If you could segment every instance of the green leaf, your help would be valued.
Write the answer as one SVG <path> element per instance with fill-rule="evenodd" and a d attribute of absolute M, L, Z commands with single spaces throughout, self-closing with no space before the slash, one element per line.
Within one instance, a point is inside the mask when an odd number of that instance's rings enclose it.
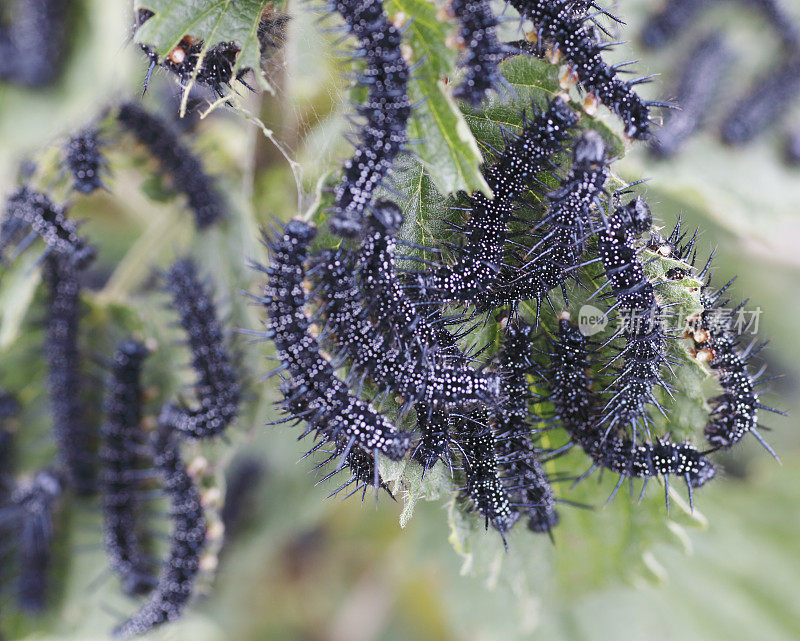
<path fill-rule="evenodd" d="M 405 34 L 405 41 L 412 53 L 412 63 L 418 65 L 409 83 L 409 92 L 412 102 L 420 105 L 413 113 L 408 128 L 409 139 L 419 142 L 411 148 L 423 164 L 437 188 L 443 195 L 462 190 L 469 192 L 480 190 L 488 194 L 490 190 L 480 171 L 482 156 L 474 138 L 463 116 L 448 91 L 444 79 L 452 76 L 457 54 L 445 45 L 445 40 L 453 27 L 437 20 L 435 4 L 426 0 L 387 0 L 384 5 L 387 13 L 395 23 L 402 22 L 400 14 L 410 19 Z"/>
<path fill-rule="evenodd" d="M 260 46 L 258 38 L 258 26 L 263 11 L 268 4 L 267 0 L 239 0 L 234 4 L 232 0 L 137 0 L 134 7 L 148 9 L 155 13 L 137 32 L 135 38 L 137 42 L 147 44 L 155 49 L 160 56 L 166 56 L 187 35 L 204 40 L 208 48 L 221 42 L 235 41 L 241 49 L 234 67 L 234 72 L 239 69 L 252 68 L 262 88 L 271 89 L 260 69 Z"/>
<path fill-rule="evenodd" d="M 36 268 L 40 258 L 36 251 L 28 251 L 20 259 L 15 267 L 4 274 L 0 287 L 0 350 L 4 350 L 15 342 L 19 335 L 21 327 L 41 279 L 40 271 Z"/>

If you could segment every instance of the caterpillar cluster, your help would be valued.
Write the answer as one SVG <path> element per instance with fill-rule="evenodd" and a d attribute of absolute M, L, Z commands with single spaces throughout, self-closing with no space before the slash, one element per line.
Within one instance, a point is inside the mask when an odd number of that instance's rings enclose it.
<path fill-rule="evenodd" d="M 194 214 L 197 226 L 202 229 L 212 225 L 225 217 L 226 209 L 223 199 L 216 187 L 213 180 L 206 172 L 199 158 L 183 144 L 177 135 L 167 123 L 138 104 L 131 102 L 121 104 L 117 119 L 121 127 L 132 134 L 137 141 L 145 147 L 159 164 L 162 170 L 170 179 L 175 189 L 186 196 L 188 205 Z"/>
<path fill-rule="evenodd" d="M 599 406 L 596 393 L 591 390 L 592 381 L 587 372 L 589 365 L 588 340 L 565 314 L 560 320 L 557 338 L 551 342 L 550 385 L 554 415 L 562 424 L 573 442 L 582 447 L 592 460 L 592 466 L 584 476 L 597 468 L 607 469 L 621 476 L 616 490 L 626 478 L 649 478 L 661 475 L 667 480 L 669 476 L 676 476 L 684 480 L 691 494 L 692 489 L 704 485 L 715 476 L 715 466 L 689 442 L 674 443 L 667 437 L 660 437 L 653 442 L 643 443 L 607 431 L 598 420 Z"/>
<path fill-rule="evenodd" d="M 111 568 L 119 578 L 124 593 L 148 597 L 138 612 L 116 629 L 118 637 L 134 636 L 180 616 L 192 596 L 195 578 L 202 566 L 206 540 L 216 541 L 221 521 L 207 521 L 198 483 L 182 460 L 182 441 L 219 437 L 238 415 L 243 386 L 215 305 L 196 265 L 190 259 L 178 260 L 167 273 L 167 285 L 192 358 L 191 364 L 196 376 L 193 402 L 167 401 L 159 412 L 156 434 L 146 434 L 142 367 L 149 350 L 133 338 L 122 342 L 109 362 L 101 426 L 87 400 L 100 396 L 85 369 L 85 354 L 81 346 L 82 293 L 97 250 L 69 214 L 68 206 L 56 204 L 50 195 L 26 184 L 9 194 L 0 228 L 0 245 L 4 262 L 10 264 L 37 241 L 44 248 L 38 260 L 47 287 L 44 353 L 56 456 L 50 465 L 31 480 L 13 478 L 11 433 L 5 430 L 5 420 L 21 410 L 13 395 L 2 394 L 0 406 L 0 455 L 4 466 L 0 482 L 0 534 L 3 540 L 4 564 L 14 569 L 20 608 L 36 614 L 48 605 L 52 549 L 58 526 L 53 517 L 65 491 L 84 498 L 99 491 L 103 515 L 103 538 Z M 84 130 L 71 139 L 61 156 L 61 175 L 71 174 L 75 193 L 88 194 L 102 184 L 99 171 L 106 166 L 98 151 L 97 129 Z M 173 502 L 168 514 L 172 524 L 171 547 L 161 561 L 153 556 L 144 495 L 162 490 Z M 161 489 L 146 480 L 154 470 L 160 481 Z"/>
<path fill-rule="evenodd" d="M 467 242 L 458 249 L 459 258 L 451 265 L 443 265 L 430 273 L 420 274 L 418 280 L 427 294 L 459 300 L 468 300 L 477 294 L 491 289 L 504 275 L 498 268 L 503 265 L 509 223 L 520 195 L 534 176 L 548 167 L 550 160 L 562 147 L 578 118 L 561 98 L 555 98 L 546 109 L 525 122 L 521 134 L 507 142 L 505 150 L 496 162 L 485 170 L 485 177 L 493 192 L 492 200 L 480 192 L 469 197 L 467 205 L 470 216 L 468 223 L 461 231 Z"/>
<path fill-rule="evenodd" d="M 563 292 L 566 281 L 575 278 L 576 269 L 582 265 L 582 257 L 587 241 L 596 228 L 593 211 L 597 208 L 608 174 L 608 161 L 605 143 L 596 132 L 587 129 L 574 144 L 572 168 L 563 181 L 560 188 L 547 194 L 549 207 L 543 219 L 536 223 L 530 235 L 533 241 L 530 247 L 526 247 L 525 258 L 521 265 L 503 264 L 499 266 L 500 276 L 496 285 L 477 296 L 476 310 L 483 311 L 502 305 L 510 305 L 514 310 L 521 301 L 535 300 L 538 311 L 543 300 L 549 300 L 550 291 L 560 287 Z"/>
<path fill-rule="evenodd" d="M 565 500 L 554 491 L 545 463 L 578 445 L 592 462 L 580 480 L 600 467 L 620 476 L 615 493 L 625 479 L 650 480 L 679 478 L 691 495 L 718 474 L 708 455 L 754 431 L 754 411 L 760 407 L 744 370 L 733 357 L 710 362 L 723 390 L 709 417 L 707 449 L 654 432 L 667 416 L 659 394 L 672 394 L 671 372 L 680 336 L 663 326 L 664 305 L 646 264 L 665 256 L 679 264 L 665 271 L 667 282 L 690 277 L 706 283 L 710 264 L 694 269 L 696 235 L 687 238 L 679 223 L 666 240 L 653 231 L 651 209 L 641 197 L 607 192 L 612 159 L 604 139 L 590 128 L 576 132 L 578 117 L 564 100 L 556 98 L 530 118 L 523 117 L 520 134 L 504 132 L 505 145 L 482 170 L 494 194 L 491 199 L 479 193 L 459 196 L 453 212 L 465 211 L 466 223 L 450 222 L 453 239 L 448 253 L 402 240 L 403 210 L 389 199 L 371 202 L 357 238 L 335 249 L 311 250 L 316 231 L 309 223 L 294 219 L 266 239 L 272 262 L 259 268 L 267 277 L 262 294 L 255 297 L 268 316 L 262 336 L 276 345 L 283 417 L 278 423 L 306 423 L 302 436 L 314 433 L 318 443 L 308 452 L 328 452 L 320 467 L 339 462 L 323 480 L 347 469 L 347 481 L 334 491 L 391 489 L 379 474 L 378 457 L 413 459 L 426 471 L 441 461 L 461 483 L 455 484 L 465 508 L 474 511 L 504 539 L 523 515 L 530 531 L 550 533 L 560 520 L 555 505 Z M 597 294 L 624 323 L 601 344 L 595 347 L 563 313 L 556 338 L 549 339 L 523 318 L 522 303 L 536 300 L 536 321 L 547 324 L 543 301 L 554 307 L 554 290 L 559 289 L 568 307 L 568 285 L 592 265 L 593 277 L 603 282 Z M 461 341 L 481 324 L 496 321 L 500 313 L 500 343 L 465 349 Z M 561 427 L 570 439 L 561 447 L 542 447 L 539 432 Z M 563 175 L 554 159 L 566 147 L 572 162 L 554 190 L 539 178 Z M 424 266 L 416 269 L 399 266 L 406 258 Z M 710 309 L 717 300 L 704 294 L 700 301 Z M 702 361 L 706 346 L 698 344 L 695 359 Z M 492 394 L 480 385 L 494 376 Z M 400 246 L 426 255 L 399 254 Z M 651 251 L 654 257 L 644 261 L 642 251 Z"/>
<path fill-rule="evenodd" d="M 243 79 L 249 74 L 259 72 L 248 67 L 240 67 L 234 72 L 241 47 L 236 41 L 222 41 L 210 46 L 202 39 L 187 34 L 162 58 L 153 47 L 143 42 L 138 45 L 148 60 L 148 67 L 142 92 L 146 92 L 153 72 L 158 66 L 176 77 L 181 87 L 188 89 L 194 83 L 208 87 L 217 97 L 223 97 L 232 92 L 232 84 L 235 80 L 252 91 L 254 89 Z M 281 45 L 283 40 L 283 32 L 289 19 L 287 15 L 275 11 L 272 6 L 267 6 L 261 14 L 256 30 L 262 64 L 268 59 L 271 51 Z M 138 8 L 134 33 L 156 14 L 152 11 L 144 8 Z"/>
<path fill-rule="evenodd" d="M 319 483 L 333 481 L 332 495 L 395 493 L 404 483 L 382 477 L 382 458 L 423 468 L 447 467 L 459 504 L 507 541 L 517 522 L 552 537 L 567 499 L 553 485 L 572 473 L 553 474 L 553 461 L 571 448 L 584 450 L 590 466 L 578 481 L 600 468 L 620 477 L 613 494 L 626 481 L 682 480 L 691 496 L 718 474 L 710 455 L 735 445 L 749 433 L 762 442 L 758 412 L 773 410 L 759 401 L 760 377 L 748 368 L 760 346 L 741 347 L 736 309 L 708 282 L 709 266 L 694 269 L 696 234 L 688 238 L 679 225 L 666 239 L 653 230 L 652 213 L 643 198 L 612 190 L 612 151 L 601 133 L 587 127 L 563 95 L 533 107 L 480 170 L 492 193 L 458 194 L 447 209 L 448 251 L 405 240 L 402 207 L 386 197 L 388 176 L 407 142 L 410 70 L 401 43 L 400 17 L 389 21 L 380 0 L 334 0 L 328 8 L 341 16 L 365 67 L 357 76 L 368 96 L 357 112 L 364 119 L 353 156 L 345 164 L 326 223 L 338 246 L 325 248 L 309 220 L 294 219 L 264 234 L 270 261 L 255 267 L 264 283 L 253 299 L 264 316 L 264 328 L 250 333 L 273 344 L 278 365 L 264 378 L 278 378 L 280 423 L 303 424 L 299 436 L 313 440 L 306 456 L 318 456 Z M 166 272 L 166 286 L 195 374 L 189 398 L 163 397 L 155 414 L 147 406 L 160 392 L 146 389 L 146 344 L 131 337 L 118 344 L 107 374 L 102 424 L 98 429 L 85 414 L 80 329 L 82 283 L 97 252 L 64 208 L 26 184 L 10 195 L 0 230 L 0 252 L 9 263 L 40 237 L 48 296 L 45 352 L 57 457 L 32 479 L 10 480 L 0 468 L 0 527 L 12 522 L 21 606 L 34 611 L 47 605 L 48 571 L 61 493 L 100 493 L 105 543 L 110 566 L 129 595 L 144 597 L 140 607 L 113 631 L 121 639 L 138 635 L 180 617 L 192 599 L 201 570 L 214 565 L 220 525 L 233 526 L 242 514 L 232 501 L 218 523 L 206 508 L 218 500 L 204 491 L 204 460 L 184 461 L 190 442 L 220 437 L 238 417 L 244 386 L 214 302 L 194 262 L 180 259 Z M 650 108 L 665 104 L 641 99 L 633 88 L 645 79 L 625 82 L 601 56 L 606 44 L 596 17 L 610 14 L 583 0 L 511 0 L 520 15 L 534 23 L 535 53 L 568 63 L 563 89 L 577 83 L 588 92 L 585 112 L 602 102 L 621 119 L 629 139 L 651 138 Z M 185 195 L 200 229 L 224 218 L 224 202 L 200 161 L 164 123 L 136 103 L 123 103 L 114 113 L 115 124 L 147 148 L 176 190 Z M 458 23 L 464 78 L 453 94 L 476 108 L 502 82 L 497 65 L 510 49 L 497 38 L 498 21 L 485 0 L 454 0 L 445 9 Z M 224 99 L 244 71 L 233 73 L 240 47 L 232 41 L 211 46 L 188 35 L 163 59 L 144 44 L 151 71 L 160 64 L 185 86 L 203 83 Z M 719 384 L 704 431 L 707 447 L 671 438 L 672 431 L 689 432 L 692 425 L 676 426 L 664 405 L 673 391 L 672 367 L 681 357 L 706 366 Z M 726 62 L 720 42 L 710 40 L 693 55 L 703 60 L 680 87 L 688 113 L 654 138 L 666 155 L 699 123 L 712 91 L 705 80 Z M 76 133 L 62 150 L 62 175 L 70 174 L 76 197 L 105 187 L 103 148 L 111 142 L 97 125 Z M 570 319 L 569 310 L 598 282 L 602 285 L 589 297 L 626 322 L 597 345 Z M 660 291 L 665 283 L 685 288 L 701 308 L 683 339 L 692 344 L 688 357 L 661 319 L 669 305 Z M 168 550 L 154 559 L 141 493 L 160 490 L 169 502 Z M 21 409 L 0 395 L 0 421 Z M 648 264 L 667 258 L 672 262 L 660 281 Z M 249 482 L 252 466 L 228 489 L 232 497 Z M 0 431 L 0 460 L 11 450 L 9 432 Z M 694 292 L 679 282 L 686 278 L 701 283 Z M 138 26 L 155 15 L 141 9 Z"/>
<path fill-rule="evenodd" d="M 740 146 L 751 142 L 778 124 L 800 95 L 800 17 L 787 10 L 781 0 L 743 0 L 742 4 L 760 13 L 782 42 L 779 61 L 770 63 L 768 70 L 754 80 L 748 89 L 732 101 L 720 100 L 720 94 L 730 90 L 728 72 L 734 61 L 733 48 L 723 31 L 702 35 L 676 68 L 676 82 L 668 95 L 680 109 L 666 116 L 663 128 L 657 131 L 651 145 L 651 152 L 657 157 L 668 157 L 676 154 L 692 134 L 712 126 L 718 129 L 720 139 L 726 144 Z M 666 46 L 690 28 L 700 12 L 721 3 L 702 0 L 669 0 L 662 9 L 652 15 L 642 30 L 641 39 L 645 47 L 658 48 Z M 714 118 L 717 105 L 733 101 L 732 107 L 719 119 Z M 787 153 L 787 159 L 791 165 L 791 156 Z"/>

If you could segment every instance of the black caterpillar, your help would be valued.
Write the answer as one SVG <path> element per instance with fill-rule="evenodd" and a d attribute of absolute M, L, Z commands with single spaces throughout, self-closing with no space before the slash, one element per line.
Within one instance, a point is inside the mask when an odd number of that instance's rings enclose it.
<path fill-rule="evenodd" d="M 528 252 L 532 256 L 522 267 L 505 271 L 494 288 L 475 297 L 477 311 L 483 311 L 506 304 L 515 309 L 519 301 L 536 300 L 538 308 L 551 291 L 559 286 L 563 288 L 567 278 L 576 276 L 575 269 L 579 266 L 589 236 L 596 230 L 593 209 L 602 206 L 599 199 L 603 191 L 609 170 L 605 143 L 594 130 L 586 130 L 575 144 L 571 170 L 558 189 L 549 195 L 550 207 L 544 218 L 537 226 L 543 229 Z"/>
<path fill-rule="evenodd" d="M 181 458 L 179 442 L 171 428 L 160 428 L 153 436 L 152 445 L 154 463 L 162 481 L 164 490 L 171 503 L 170 513 L 172 524 L 169 553 L 162 562 L 155 589 L 137 612 L 114 630 L 114 636 L 118 638 L 128 638 L 142 634 L 160 625 L 179 618 L 193 594 L 193 585 L 200 568 L 200 556 L 204 548 L 206 539 L 206 522 L 201 504 L 200 495 Z"/>
<path fill-rule="evenodd" d="M 67 208 L 56 204 L 45 194 L 34 190 L 27 186 L 22 186 L 10 195 L 6 203 L 6 211 L 0 229 L 0 253 L 13 243 L 19 243 L 18 252 L 25 248 L 38 235 L 43 239 L 48 249 L 45 255 L 56 255 L 71 263 L 74 268 L 81 269 L 87 266 L 95 257 L 95 249 L 78 234 L 78 225 L 67 217 Z"/>
<path fill-rule="evenodd" d="M 561 318 L 557 337 L 551 343 L 550 388 L 555 414 L 574 442 L 580 445 L 592 460 L 592 465 L 582 478 L 598 467 L 609 470 L 621 476 L 614 493 L 626 478 L 650 478 L 661 474 L 667 481 L 669 476 L 677 476 L 685 481 L 691 497 L 693 489 L 704 485 L 716 475 L 716 467 L 689 442 L 673 443 L 665 437 L 650 443 L 638 444 L 631 440 L 606 431 L 599 426 L 596 415 L 596 403 L 587 372 L 589 366 L 587 340 L 569 319 Z"/>
<path fill-rule="evenodd" d="M 533 327 L 521 321 L 507 325 L 503 345 L 498 358 L 504 381 L 504 396 L 508 401 L 493 414 L 498 461 L 505 473 L 504 483 L 511 495 L 513 505 L 527 514 L 529 530 L 537 532 L 549 532 L 558 524 L 559 518 L 555 508 L 556 499 L 551 486 L 539 460 L 538 453 L 533 440 L 532 415 L 527 406 L 532 397 L 527 376 L 538 369 L 531 356 Z"/>
<path fill-rule="evenodd" d="M 584 8 L 569 0 L 511 0 L 510 4 L 524 17 L 531 20 L 535 30 L 536 40 L 541 50 L 546 45 L 549 49 L 551 61 L 556 61 L 562 56 L 571 67 L 581 85 L 622 120 L 626 137 L 645 141 L 650 135 L 650 106 L 663 106 L 663 103 L 643 100 L 634 92 L 633 87 L 647 79 L 624 81 L 618 77 L 619 65 L 614 68 L 603 61 L 601 51 L 609 46 L 598 41 L 592 28 L 585 24 Z"/>
<path fill-rule="evenodd" d="M 131 133 L 150 153 L 159 163 L 163 172 L 171 178 L 174 188 L 186 196 L 189 208 L 193 211 L 198 228 L 206 228 L 225 217 L 225 205 L 212 180 L 206 172 L 200 160 L 182 143 L 177 135 L 165 121 L 134 103 L 125 103 L 119 108 L 118 121 L 123 129 Z"/>
<path fill-rule="evenodd" d="M 186 35 L 162 60 L 155 50 L 146 44 L 140 43 L 140 47 L 150 61 L 144 86 L 146 92 L 152 72 L 157 65 L 176 75 L 182 87 L 187 87 L 192 81 L 210 87 L 218 97 L 224 96 L 224 88 L 230 89 L 233 78 L 246 85 L 242 79 L 250 69 L 240 69 L 234 75 L 233 71 L 240 48 L 234 41 L 223 42 L 207 47 L 205 41 Z M 139 8 L 137 19 L 137 29 L 154 15 L 152 11 Z"/>
<path fill-rule="evenodd" d="M 417 429 L 421 435 L 412 456 L 423 466 L 423 470 L 427 470 L 434 466 L 437 461 L 441 460 L 452 469 L 452 463 L 449 452 L 449 447 L 452 440 L 450 436 L 450 420 L 447 408 L 438 404 L 418 403 L 416 407 L 417 419 Z"/>
<path fill-rule="evenodd" d="M 453 436 L 461 451 L 466 481 L 465 495 L 471 502 L 474 509 L 484 517 L 487 529 L 490 524 L 498 531 L 505 542 L 505 535 L 519 518 L 519 511 L 513 504 L 508 491 L 499 472 L 500 468 L 497 439 L 490 426 L 489 415 L 485 409 L 477 409 L 467 414 L 455 416 Z"/>
<path fill-rule="evenodd" d="M 65 469 L 68 483 L 78 494 L 87 495 L 95 491 L 95 472 L 91 452 L 92 435 L 81 396 L 82 380 L 78 342 L 80 310 L 80 271 L 76 268 L 69 255 L 51 254 L 45 262 L 45 277 L 49 290 L 49 296 L 46 325 L 46 355 L 48 363 L 48 382 L 54 434 L 58 452 L 58 459 Z"/>
<path fill-rule="evenodd" d="M 329 456 L 316 466 L 313 471 L 326 467 L 333 461 L 338 461 L 334 470 L 322 478 L 317 484 L 325 482 L 344 470 L 348 470 L 351 476 L 348 480 L 329 494 L 328 499 L 354 483 L 356 488 L 344 497 L 346 498 L 363 488 L 362 501 L 368 487 L 381 488 L 391 495 L 379 472 L 374 453 L 369 453 L 346 435 L 329 439 L 325 438 L 311 448 L 305 456 L 309 456 L 315 452 L 321 450 L 332 440 L 334 447 L 333 451 L 329 452 Z M 289 416 L 274 423 L 278 424 L 291 421 L 296 422 L 307 421 L 309 426 L 300 438 L 306 436 L 315 426 L 319 433 L 326 434 L 331 431 L 329 408 L 322 399 L 306 393 L 302 386 L 290 380 L 284 380 L 279 387 L 284 399 L 276 404 Z"/>
<path fill-rule="evenodd" d="M 704 310 L 691 333 L 694 343 L 696 358 L 718 372 L 722 394 L 712 400 L 713 411 L 704 431 L 707 440 L 714 449 L 728 449 L 750 432 L 773 456 L 777 457 L 758 431 L 758 409 L 782 413 L 761 403 L 757 389 L 757 377 L 748 371 L 748 361 L 764 347 L 765 343 L 758 345 L 754 342 L 742 351 L 739 347 L 739 332 L 734 325 L 742 305 L 731 309 L 724 309 L 729 301 L 721 298 L 732 281 L 716 292 L 707 286 L 700 292 Z"/>
<path fill-rule="evenodd" d="M 794 130 L 788 134 L 785 145 L 785 155 L 787 163 L 793 166 L 800 165 L 800 130 Z"/>
<path fill-rule="evenodd" d="M 273 340 L 282 364 L 278 371 L 287 370 L 296 381 L 291 396 L 286 398 L 284 408 L 290 410 L 293 403 L 303 403 L 307 408 L 308 416 L 302 416 L 309 424 L 307 433 L 314 429 L 325 439 L 335 439 L 341 435 L 348 437 L 350 446 L 357 444 L 370 452 L 381 452 L 393 460 L 400 460 L 410 446 L 410 435 L 397 429 L 365 402 L 349 393 L 345 384 L 336 376 L 330 363 L 323 357 L 317 339 L 310 334 L 310 322 L 303 309 L 306 297 L 302 284 L 305 274 L 304 262 L 307 255 L 307 246 L 315 234 L 314 228 L 300 221 L 295 220 L 288 223 L 274 240 L 267 242 L 272 255 L 272 263 L 261 269 L 269 276 L 260 301 L 269 316 L 264 337 Z"/>
<path fill-rule="evenodd" d="M 64 160 L 73 178 L 73 188 L 83 194 L 88 194 L 98 189 L 105 188 L 101 175 L 107 164 L 102 154 L 102 142 L 99 136 L 99 131 L 95 128 L 87 128 L 77 133 L 68 140 L 64 149 Z"/>
<path fill-rule="evenodd" d="M 468 209 L 471 217 L 462 231 L 467 243 L 459 250 L 460 258 L 452 265 L 444 265 L 430 274 L 420 274 L 418 278 L 427 295 L 434 295 L 439 299 L 470 300 L 494 284 L 503 265 L 508 223 L 514 212 L 515 199 L 529 186 L 535 174 L 547 168 L 552 156 L 560 151 L 572 128 L 577 122 L 577 116 L 561 98 L 554 98 L 546 109 L 535 114 L 531 120 L 525 118 L 521 134 L 510 139 L 498 160 L 483 172 L 493 194 L 492 200 L 479 191 L 469 197 Z"/>
<path fill-rule="evenodd" d="M 358 445 L 354 445 L 348 448 L 347 442 L 343 439 L 336 441 L 336 446 L 329 456 L 313 469 L 317 470 L 336 462 L 334 470 L 321 478 L 318 484 L 329 480 L 345 470 L 350 473 L 350 477 L 343 483 L 334 489 L 326 498 L 334 496 L 347 489 L 352 485 L 354 487 L 342 498 L 346 499 L 359 491 L 363 492 L 360 500 L 364 501 L 368 488 L 373 487 L 382 489 L 392 497 L 389 488 L 380 476 L 373 456 Z"/>
<path fill-rule="evenodd" d="M 492 10 L 488 0 L 452 0 L 447 6 L 448 13 L 458 19 L 459 25 L 458 37 L 460 46 L 463 47 L 462 65 L 465 69 L 465 77 L 453 92 L 454 97 L 464 100 L 473 107 L 479 107 L 489 89 L 497 86 L 502 80 L 497 66 L 508 54 L 508 48 L 499 42 L 496 32 L 498 21 Z"/>
<path fill-rule="evenodd" d="M 12 493 L 10 507 L 6 508 L 10 513 L 10 519 L 18 533 L 17 545 L 19 565 L 18 591 L 17 598 L 20 608 L 31 613 L 41 612 L 47 605 L 48 590 L 51 582 L 50 571 L 54 540 L 54 529 L 53 518 L 63 491 L 63 481 L 57 472 L 49 470 L 43 470 L 36 473 L 34 477 L 28 481 L 19 483 Z"/>
<path fill-rule="evenodd" d="M 357 259 L 357 268 L 361 283 L 364 301 L 368 302 L 368 311 L 379 328 L 394 335 L 400 345 L 408 349 L 438 346 L 443 328 L 430 322 L 420 313 L 416 304 L 407 294 L 406 287 L 395 267 L 396 237 L 403 225 L 403 216 L 396 203 L 384 200 L 378 201 L 366 220 L 364 236 Z"/>
<path fill-rule="evenodd" d="M 158 421 L 163 425 L 169 425 L 191 438 L 202 439 L 220 435 L 237 417 L 241 398 L 241 386 L 229 353 L 215 306 L 204 284 L 199 277 L 195 263 L 189 259 L 177 260 L 166 274 L 166 282 L 192 354 L 192 366 L 197 378 L 194 385 L 197 407 L 190 407 L 184 404 L 168 403 L 162 410 Z"/>
<path fill-rule="evenodd" d="M 499 403 L 500 379 L 496 374 L 482 374 L 466 367 L 441 363 L 423 348 L 405 349 L 393 346 L 391 339 L 381 334 L 368 318 L 367 313 L 359 302 L 360 294 L 349 255 L 340 252 L 326 251 L 317 257 L 319 267 L 323 270 L 319 277 L 321 294 L 325 301 L 321 308 L 327 320 L 324 333 L 332 332 L 341 351 L 336 363 L 346 358 L 351 361 L 350 378 L 369 376 L 383 389 L 401 395 L 406 405 L 419 401 L 428 404 L 460 404 L 477 400 L 487 403 Z"/>
<path fill-rule="evenodd" d="M 0 56 L 4 63 L 0 67 L 0 79 L 8 80 L 24 86 L 40 88 L 54 84 L 60 76 L 65 58 L 68 28 L 68 3 L 63 0 L 13 0 L 8 3 L 9 24 L 0 27 Z"/>
<path fill-rule="evenodd" d="M 612 361 L 623 361 L 615 373 L 615 380 L 605 392 L 610 398 L 603 410 L 602 421 L 609 431 L 632 424 L 635 442 L 638 427 L 648 431 L 647 405 L 651 404 L 661 409 L 652 391 L 654 386 L 666 386 L 659 372 L 666 359 L 666 335 L 661 319 L 662 310 L 655 296 L 654 287 L 647 277 L 637 255 L 635 239 L 652 228 L 652 217 L 649 206 L 638 196 L 628 204 L 619 206 L 607 215 L 606 226 L 598 234 L 598 250 L 611 290 L 609 296 L 616 298 L 616 308 L 623 321 L 621 329 L 614 336 L 624 336 L 626 344 Z"/>
<path fill-rule="evenodd" d="M 772 69 L 756 81 L 752 87 L 735 105 L 722 124 L 721 132 L 722 140 L 731 145 L 742 145 L 751 141 L 781 117 L 790 107 L 800 93 L 800 53 L 795 53 L 778 70 Z"/>
<path fill-rule="evenodd" d="M 678 80 L 673 100 L 681 108 L 667 114 L 662 127 L 655 132 L 651 141 L 650 150 L 655 156 L 666 157 L 674 155 L 691 135 L 704 125 L 709 111 L 717 99 L 726 74 L 734 60 L 733 52 L 726 44 L 720 33 L 712 33 L 699 41 L 692 49 L 680 67 L 682 71 Z"/>
<path fill-rule="evenodd" d="M 141 368 L 149 351 L 139 342 L 126 339 L 115 351 L 111 374 L 108 381 L 104 407 L 105 419 L 100 431 L 101 440 L 100 453 L 101 468 L 99 478 L 103 511 L 105 548 L 112 568 L 121 579 L 123 590 L 128 594 L 143 594 L 149 591 L 155 583 L 151 567 L 143 548 L 142 536 L 141 507 L 138 497 L 141 487 L 137 480 L 137 473 L 144 465 L 140 451 L 143 446 Z"/>
<path fill-rule="evenodd" d="M 665 45 L 686 29 L 695 18 L 698 13 L 715 2 L 715 0 L 667 0 L 659 11 L 650 16 L 641 33 L 641 39 L 644 45 L 650 48 L 656 49 Z"/>
<path fill-rule="evenodd" d="M 716 0 L 667 0 L 663 7 L 649 18 L 642 31 L 641 37 L 643 44 L 651 48 L 660 48 L 681 35 L 697 17 L 698 13 L 714 5 L 724 5 Z M 741 0 L 741 4 L 758 10 L 772 26 L 783 42 L 784 47 L 789 50 L 795 50 L 800 42 L 800 30 L 794 17 L 787 12 L 780 0 Z"/>
<path fill-rule="evenodd" d="M 401 53 L 401 36 L 399 30 L 385 17 L 382 0 L 334 0 L 329 7 L 344 18 L 348 31 L 358 40 L 357 55 L 366 61 L 366 69 L 359 74 L 360 80 L 369 90 L 368 100 L 358 108 L 358 114 L 365 119 L 353 157 L 345 163 L 343 179 L 335 189 L 335 200 L 329 225 L 332 232 L 344 236 L 355 236 L 361 232 L 363 221 L 372 200 L 374 191 L 381 185 L 407 140 L 406 127 L 411 111 L 411 104 L 407 92 L 409 68 Z"/>

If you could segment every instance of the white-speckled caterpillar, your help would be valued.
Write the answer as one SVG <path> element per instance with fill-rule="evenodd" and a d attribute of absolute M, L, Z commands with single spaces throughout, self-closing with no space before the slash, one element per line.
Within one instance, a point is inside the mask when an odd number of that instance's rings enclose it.
<path fill-rule="evenodd" d="M 316 233 L 314 227 L 294 219 L 286 225 L 274 239 L 267 241 L 272 257 L 271 264 L 260 269 L 269 276 L 259 299 L 268 316 L 264 337 L 273 340 L 282 364 L 274 373 L 287 371 L 294 380 L 292 399 L 287 399 L 286 404 L 301 401 L 309 407 L 309 415 L 296 418 L 308 421 L 307 433 L 315 429 L 326 441 L 346 436 L 349 446 L 358 444 L 371 453 L 381 452 L 391 459 L 400 460 L 410 447 L 410 434 L 399 430 L 368 404 L 350 393 L 345 383 L 337 377 L 331 364 L 324 356 L 316 338 L 310 332 L 310 322 L 303 308 L 306 300 L 303 284 L 308 245 Z"/>
<path fill-rule="evenodd" d="M 369 94 L 366 102 L 358 107 L 358 113 L 365 119 L 353 157 L 344 164 L 344 176 L 335 190 L 335 200 L 329 227 L 335 234 L 350 237 L 359 235 L 375 191 L 382 183 L 407 141 L 406 125 L 411 112 L 411 103 L 407 93 L 409 69 L 401 51 L 401 36 L 399 31 L 387 18 L 384 12 L 382 0 L 333 0 L 328 8 L 344 17 L 347 30 L 357 39 L 358 46 L 354 53 L 365 60 L 366 69 L 359 74 L 360 82 L 368 88 Z"/>

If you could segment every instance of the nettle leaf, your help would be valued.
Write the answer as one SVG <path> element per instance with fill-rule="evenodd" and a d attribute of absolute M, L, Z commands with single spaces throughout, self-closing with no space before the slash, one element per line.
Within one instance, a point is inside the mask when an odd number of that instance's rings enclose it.
<path fill-rule="evenodd" d="M 417 65 L 409 84 L 409 94 L 413 103 L 418 103 L 408 127 L 409 138 L 414 141 L 413 152 L 421 161 L 439 191 L 445 195 L 459 190 L 470 191 L 479 190 L 491 193 L 480 172 L 482 156 L 474 138 L 458 106 L 450 95 L 446 83 L 455 68 L 457 53 L 446 46 L 445 41 L 454 27 L 438 19 L 436 6 L 428 0 L 387 0 L 384 5 L 389 18 L 398 24 L 410 18 L 405 28 L 404 41 L 410 48 L 413 64 Z"/>
<path fill-rule="evenodd" d="M 222 42 L 235 41 L 240 48 L 233 70 L 252 68 L 262 88 L 269 89 L 269 85 L 260 69 L 260 46 L 258 36 L 258 27 L 261 16 L 268 4 L 268 0 L 237 0 L 234 5 L 233 0 L 136 0 L 135 9 L 148 9 L 155 14 L 139 28 L 135 36 L 136 42 L 147 44 L 155 49 L 160 56 L 166 56 L 187 34 L 204 41 L 208 47 Z"/>

